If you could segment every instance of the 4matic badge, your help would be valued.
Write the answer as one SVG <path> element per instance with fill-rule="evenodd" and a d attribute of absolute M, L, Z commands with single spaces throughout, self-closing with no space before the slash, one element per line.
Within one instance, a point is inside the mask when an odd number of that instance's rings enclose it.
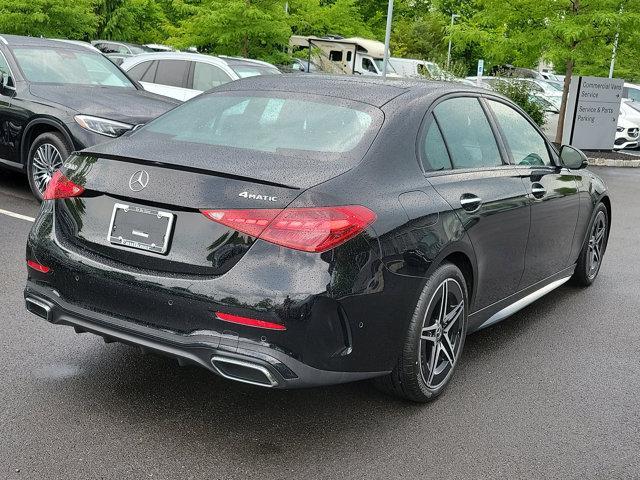
<path fill-rule="evenodd" d="M 278 197 L 274 196 L 263 195 L 261 194 L 249 193 L 248 191 L 244 191 L 239 194 L 239 196 L 247 199 L 258 200 L 276 202 Z"/>

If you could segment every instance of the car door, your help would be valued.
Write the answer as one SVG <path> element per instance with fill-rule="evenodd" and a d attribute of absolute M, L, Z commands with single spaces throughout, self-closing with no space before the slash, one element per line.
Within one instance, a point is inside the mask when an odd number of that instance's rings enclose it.
<path fill-rule="evenodd" d="M 7 83 L 0 92 L 0 163 L 19 164 L 20 160 L 19 151 L 19 139 L 24 125 L 24 120 L 16 109 L 13 104 L 16 93 L 16 80 L 8 63 L 7 58 L 2 50 L 0 50 L 0 75 L 5 75 Z"/>
<path fill-rule="evenodd" d="M 578 187 L 575 174 L 567 168 L 561 167 L 555 153 L 539 130 L 523 115 L 511 106 L 498 99 L 487 99 L 486 101 L 493 114 L 501 132 L 510 160 L 514 165 L 527 191 L 531 208 L 531 224 L 525 261 L 525 269 L 519 288 L 528 287 L 559 272 L 568 266 L 570 254 L 579 214 L 579 202 Z"/>
<path fill-rule="evenodd" d="M 165 59 L 157 60 L 157 65 L 154 80 L 141 82 L 146 90 L 162 95 L 184 101 L 188 99 L 190 95 L 190 90 L 186 88 L 190 61 L 185 60 Z"/>
<path fill-rule="evenodd" d="M 477 96 L 461 96 L 445 99 L 437 104 L 430 114 L 425 125 L 423 160 L 428 181 L 456 212 L 468 234 L 474 249 L 477 261 L 477 287 L 473 309 L 478 310 L 499 301 L 516 292 L 525 266 L 524 262 L 529 226 L 529 203 L 524 186 L 513 166 L 507 164 L 503 148 L 484 107 Z"/>

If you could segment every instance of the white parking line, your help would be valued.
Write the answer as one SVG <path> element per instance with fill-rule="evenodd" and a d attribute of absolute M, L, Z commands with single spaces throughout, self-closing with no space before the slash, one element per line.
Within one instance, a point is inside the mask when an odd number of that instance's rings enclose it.
<path fill-rule="evenodd" d="M 0 209 L 0 214 L 6 215 L 15 218 L 31 222 L 34 222 L 35 218 L 9 211 L 2 209 Z"/>

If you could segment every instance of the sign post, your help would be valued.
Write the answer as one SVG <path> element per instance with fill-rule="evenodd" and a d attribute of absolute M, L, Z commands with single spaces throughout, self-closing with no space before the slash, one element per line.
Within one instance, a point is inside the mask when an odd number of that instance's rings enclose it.
<path fill-rule="evenodd" d="M 482 79 L 484 67 L 484 61 L 485 60 L 482 59 L 478 60 L 477 69 L 477 75 L 476 84 L 479 88 L 480 87 L 482 83 Z"/>
<path fill-rule="evenodd" d="M 562 143 L 571 145 L 577 148 L 596 150 L 608 150 L 613 149 L 620 108 L 624 80 L 618 79 L 585 76 L 572 78 L 568 97 Z"/>

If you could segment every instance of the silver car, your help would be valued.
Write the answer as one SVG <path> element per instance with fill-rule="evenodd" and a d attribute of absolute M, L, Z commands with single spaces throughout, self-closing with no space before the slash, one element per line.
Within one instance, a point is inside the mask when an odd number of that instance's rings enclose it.
<path fill-rule="evenodd" d="M 282 74 L 276 67 L 266 62 L 235 57 L 215 56 L 182 52 L 164 52 L 137 55 L 128 58 L 122 63 L 121 67 L 130 77 L 139 82 L 147 91 L 184 101 L 196 96 L 205 91 L 228 82 L 242 78 L 260 75 L 277 75 Z"/>

